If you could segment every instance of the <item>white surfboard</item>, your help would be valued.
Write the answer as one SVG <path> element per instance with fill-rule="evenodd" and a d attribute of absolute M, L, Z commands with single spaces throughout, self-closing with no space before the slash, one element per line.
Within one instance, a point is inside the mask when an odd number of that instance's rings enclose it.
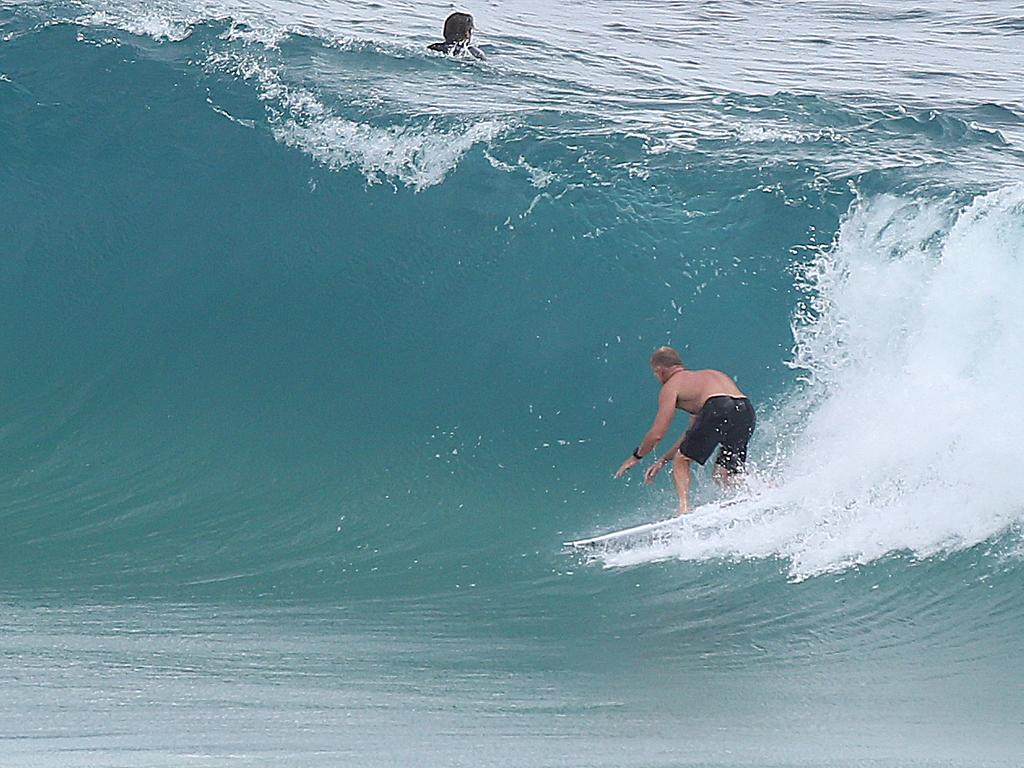
<path fill-rule="evenodd" d="M 616 552 L 642 546 L 650 546 L 668 542 L 674 535 L 693 523 L 695 513 L 702 513 L 702 517 L 717 510 L 727 508 L 748 501 L 750 497 L 735 497 L 726 500 L 710 502 L 692 509 L 689 514 L 619 530 L 590 538 L 564 542 L 563 547 L 566 552 L 581 552 L 591 554 L 602 552 Z"/>
<path fill-rule="evenodd" d="M 566 542 L 562 545 L 567 549 L 586 552 L 603 551 L 613 551 L 662 542 L 667 540 L 685 525 L 685 517 L 674 517 L 669 519 L 640 525 L 590 538 Z"/>

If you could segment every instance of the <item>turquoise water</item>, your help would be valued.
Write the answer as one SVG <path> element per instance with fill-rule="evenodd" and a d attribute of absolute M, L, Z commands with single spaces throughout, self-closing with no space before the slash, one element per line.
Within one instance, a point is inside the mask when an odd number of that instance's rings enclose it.
<path fill-rule="evenodd" d="M 867 766 L 1017 766 L 1024 741 L 1022 504 L 1020 383 L 1024 369 L 1024 104 L 1018 89 L 1024 16 L 1014 3 L 931 6 L 727 3 L 541 5 L 522 1 L 471 9 L 488 59 L 481 64 L 426 55 L 447 5 L 40 3 L 0 4 L 0 584 L 0 764 L 7 766 Z M 675 506 L 670 484 L 610 479 L 652 419 L 657 392 L 645 360 L 660 343 L 677 345 L 689 365 L 729 370 L 759 407 L 750 495 L 731 507 L 705 509 L 672 542 L 582 562 L 559 551 L 563 541 L 666 516 Z M 706 473 L 697 473 L 697 501 L 719 498 Z"/>

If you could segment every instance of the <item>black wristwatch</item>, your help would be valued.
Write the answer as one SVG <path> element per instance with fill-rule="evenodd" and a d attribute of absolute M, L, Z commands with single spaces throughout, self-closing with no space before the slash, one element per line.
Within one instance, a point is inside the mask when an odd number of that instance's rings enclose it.
<path fill-rule="evenodd" d="M 639 452 L 639 446 L 636 447 L 632 453 L 633 457 L 638 460 L 642 460 L 644 457 L 640 455 L 639 456 L 638 450 Z"/>

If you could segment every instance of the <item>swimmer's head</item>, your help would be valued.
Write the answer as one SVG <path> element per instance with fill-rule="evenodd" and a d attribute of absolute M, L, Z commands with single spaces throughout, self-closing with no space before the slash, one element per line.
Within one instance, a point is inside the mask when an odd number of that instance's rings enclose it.
<path fill-rule="evenodd" d="M 473 29 L 473 16 L 467 13 L 455 12 L 448 16 L 445 21 L 443 31 L 445 42 L 449 43 L 468 42 L 471 37 Z"/>

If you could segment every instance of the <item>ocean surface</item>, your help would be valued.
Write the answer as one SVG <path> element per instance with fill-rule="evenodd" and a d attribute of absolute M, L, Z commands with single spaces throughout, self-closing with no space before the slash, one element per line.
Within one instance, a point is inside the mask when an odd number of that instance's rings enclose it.
<path fill-rule="evenodd" d="M 1024 97 L 1024 6 L 1019 2 L 512 1 L 471 3 L 484 62 L 428 54 L 452 5 L 442 3 L 265 0 L 0 2 L 0 767 L 13 768 L 429 767 L 514 768 L 820 767 L 1017 768 L 1024 763 Z M 748 487 L 729 505 L 700 508 L 668 544 L 605 554 L 591 562 L 562 552 L 562 542 L 665 517 L 676 507 L 669 477 L 611 479 L 653 419 L 658 389 L 646 361 L 660 344 L 676 345 L 688 366 L 729 371 L 759 409 Z M 696 503 L 720 500 L 706 468 L 695 475 Z"/>

